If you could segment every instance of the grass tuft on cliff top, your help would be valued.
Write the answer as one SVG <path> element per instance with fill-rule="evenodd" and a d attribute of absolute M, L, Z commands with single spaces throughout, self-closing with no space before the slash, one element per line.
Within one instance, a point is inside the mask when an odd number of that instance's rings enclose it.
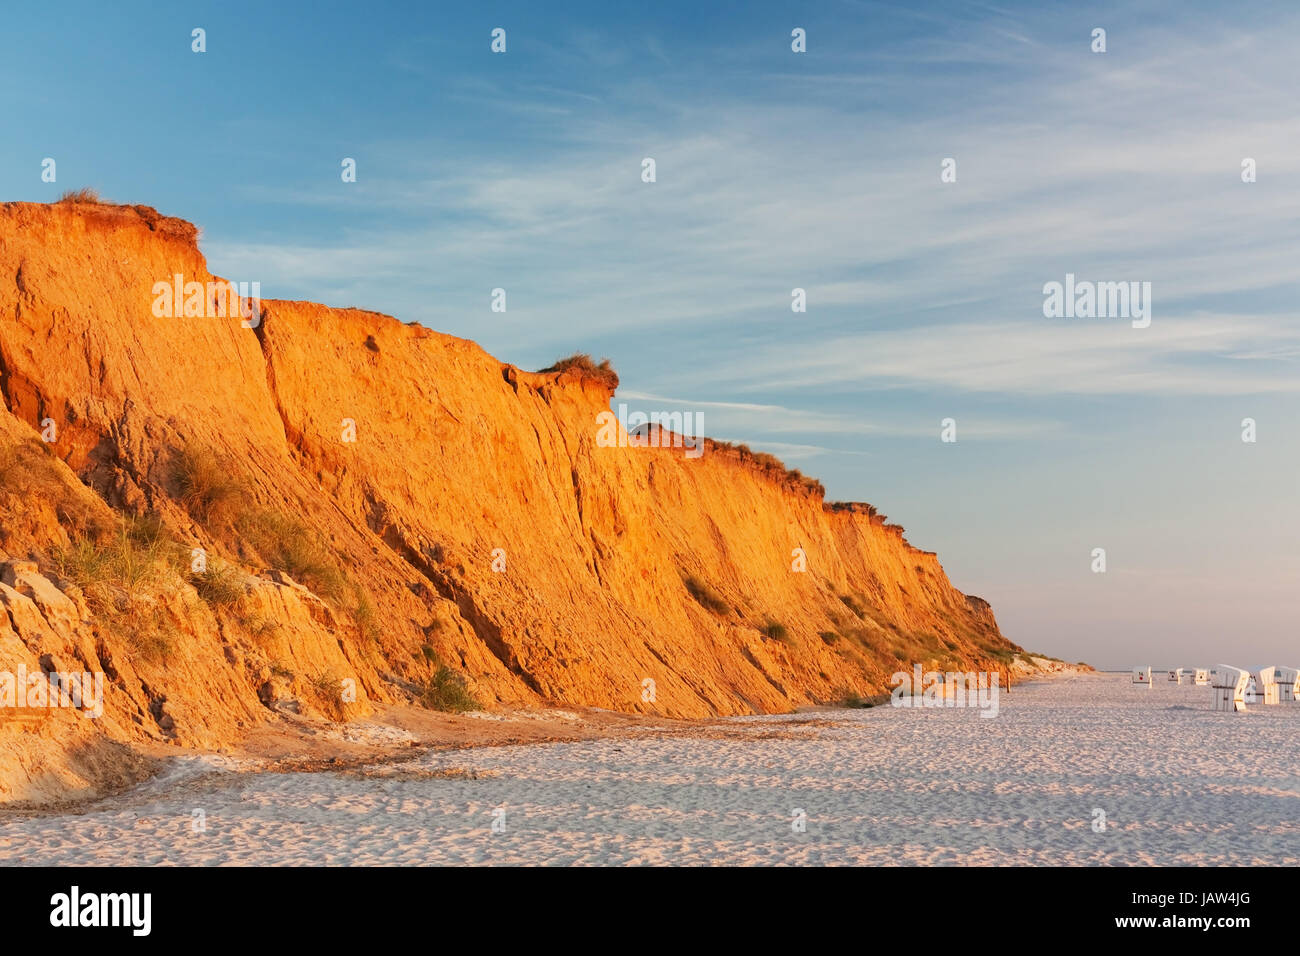
<path fill-rule="evenodd" d="M 65 191 L 56 202 L 61 203 L 102 205 L 107 204 L 94 188 L 84 187 L 80 189 Z"/>
<path fill-rule="evenodd" d="M 588 353 L 575 353 L 557 361 L 550 366 L 539 371 L 543 373 L 574 371 L 579 372 L 583 378 L 595 380 L 612 391 L 619 386 L 619 377 L 613 368 L 610 359 L 604 357 L 598 365 Z"/>

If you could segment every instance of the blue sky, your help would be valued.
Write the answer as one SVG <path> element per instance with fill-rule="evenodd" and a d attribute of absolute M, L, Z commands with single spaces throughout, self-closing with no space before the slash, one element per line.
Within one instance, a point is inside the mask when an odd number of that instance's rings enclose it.
<path fill-rule="evenodd" d="M 1300 12 L 1293 4 L 1100 3 L 563 4 L 315 4 L 297 13 L 258 3 L 221 2 L 174 10 L 130 3 L 29 5 L 7 12 L 0 64 L 7 133 L 0 160 L 4 199 L 47 200 L 80 185 L 198 222 L 213 272 L 262 284 L 263 295 L 367 307 L 477 341 L 502 360 L 535 369 L 577 349 L 612 358 L 632 408 L 702 410 L 707 434 L 771 451 L 825 483 L 832 498 L 871 501 L 941 559 L 957 587 L 990 599 L 1007 636 L 1031 648 L 1108 667 L 1298 660 L 1300 327 L 1296 317 L 1300 136 L 1294 121 Z M 1119 319 L 1044 319 L 1042 286 L 1070 272 L 1083 279 L 1151 281 L 1154 318 L 1146 330 Z M 57 159 L 58 184 L 40 182 L 40 160 Z M 940 420 L 957 419 L 958 442 L 939 442 Z M 489 52 L 492 28 L 507 29 L 507 53 Z M 1092 548 L 1107 548 L 1108 572 L 1091 573 Z M 807 53 L 790 52 L 791 28 L 807 30 Z M 508 312 L 490 312 L 489 292 L 506 288 Z M 807 289 L 808 312 L 790 312 L 792 288 Z M 957 159 L 957 183 L 939 182 L 943 158 Z M 342 158 L 357 159 L 357 183 L 340 182 Z M 1242 418 L 1258 420 L 1258 442 L 1240 441 Z M 192 28 L 207 30 L 207 53 L 190 52 Z M 1107 29 L 1107 53 L 1090 51 L 1092 28 Z M 640 182 L 642 158 L 656 159 L 657 183 Z M 1240 181 L 1244 157 L 1257 160 L 1258 182 Z"/>

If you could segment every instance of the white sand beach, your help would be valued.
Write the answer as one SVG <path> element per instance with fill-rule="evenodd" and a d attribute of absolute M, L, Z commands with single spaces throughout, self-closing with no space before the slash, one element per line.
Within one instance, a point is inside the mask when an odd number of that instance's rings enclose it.
<path fill-rule="evenodd" d="M 1300 865 L 1300 704 L 1253 708 L 1243 715 L 1211 712 L 1209 688 L 1157 683 L 1149 690 L 1132 686 L 1127 675 L 1101 674 L 1018 686 L 1002 697 L 999 717 L 983 720 L 977 710 L 879 708 L 727 720 L 681 734 L 423 752 L 412 761 L 341 772 L 273 773 L 215 758 L 177 758 L 166 773 L 139 788 L 68 814 L 0 816 L 0 862 L 7 864 L 357 865 L 374 864 L 1061 864 Z M 804 833 L 792 826 L 798 808 L 806 812 Z"/>

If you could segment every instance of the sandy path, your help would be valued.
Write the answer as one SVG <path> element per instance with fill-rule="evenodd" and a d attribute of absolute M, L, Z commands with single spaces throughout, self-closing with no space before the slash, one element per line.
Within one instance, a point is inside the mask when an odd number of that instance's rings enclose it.
<path fill-rule="evenodd" d="M 0 820 L 0 863 L 191 864 L 678 864 L 1009 863 L 1300 864 L 1300 705 L 1254 708 L 1244 716 L 1211 713 L 1208 689 L 1162 685 L 1145 692 L 1112 675 L 1088 675 L 1017 687 L 992 720 L 973 710 L 876 709 L 731 720 L 687 734 L 438 751 L 374 769 L 318 773 L 214 772 L 203 758 L 178 759 L 165 777 L 79 813 Z M 806 832 L 792 829 L 795 808 L 806 810 Z M 1097 808 L 1107 814 L 1104 832 L 1092 827 Z M 203 810 L 206 829 L 195 833 L 193 810 Z M 504 811 L 504 833 L 491 830 L 496 811 Z"/>

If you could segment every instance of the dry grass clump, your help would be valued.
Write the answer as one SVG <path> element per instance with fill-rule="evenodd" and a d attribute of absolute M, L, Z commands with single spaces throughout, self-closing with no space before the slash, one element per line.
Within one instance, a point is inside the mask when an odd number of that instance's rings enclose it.
<path fill-rule="evenodd" d="M 75 484 L 76 478 L 61 467 L 52 446 L 34 437 L 0 448 L 0 515 L 6 510 L 32 511 L 38 502 L 48 503 L 53 509 L 60 524 L 72 534 L 98 536 L 113 531 L 113 522 L 94 506 L 93 498 Z"/>
<path fill-rule="evenodd" d="M 57 203 L 102 205 L 107 204 L 94 188 L 84 187 L 80 189 L 65 191 L 58 199 Z"/>
<path fill-rule="evenodd" d="M 296 581 L 305 585 L 317 594 L 338 603 L 346 596 L 349 581 L 338 563 L 337 557 L 314 530 L 298 519 L 267 509 L 257 509 L 242 513 L 236 521 L 236 528 L 243 540 L 272 567 L 285 572 Z"/>
<path fill-rule="evenodd" d="M 824 503 L 823 509 L 834 513 L 843 512 L 862 514 L 869 516 L 875 516 L 879 513 L 876 507 L 864 502 L 849 502 L 838 501 Z"/>
<path fill-rule="evenodd" d="M 115 624 L 125 636 L 132 658 L 137 661 L 142 660 L 152 664 L 161 664 L 174 653 L 182 638 L 182 631 L 163 608 L 154 608 L 146 611 L 134 610 L 118 616 Z"/>
<path fill-rule="evenodd" d="M 269 508 L 248 506 L 238 471 L 210 449 L 188 446 L 174 456 L 171 475 L 173 492 L 189 514 L 234 553 L 248 560 L 260 560 L 340 606 L 351 596 L 349 608 L 362 634 L 376 641 L 379 637 L 379 623 L 374 604 L 365 590 L 350 581 L 336 553 L 315 529 L 299 518 Z M 205 572 L 191 576 L 191 581 L 207 602 L 217 607 L 236 604 L 243 591 L 242 575 L 230 566 L 214 566 Z"/>
<path fill-rule="evenodd" d="M 479 709 L 481 705 L 469 690 L 464 678 L 439 660 L 429 645 L 423 645 L 422 650 L 430 661 L 435 664 L 434 673 L 426 683 L 419 699 L 421 704 L 430 709 L 447 712 L 465 712 Z"/>
<path fill-rule="evenodd" d="M 331 719 L 337 722 L 343 721 L 346 716 L 342 681 L 332 673 L 323 673 L 318 675 L 309 682 L 314 696 L 322 711 Z"/>
<path fill-rule="evenodd" d="M 867 616 L 864 607 L 854 595 L 843 594 L 838 597 L 842 604 L 860 618 L 864 618 Z"/>
<path fill-rule="evenodd" d="M 166 609 L 151 603 L 153 596 L 174 583 L 176 554 L 171 542 L 141 543 L 125 531 L 102 542 L 79 536 L 67 547 L 54 549 L 53 560 L 55 573 L 80 587 L 90 607 L 126 641 L 132 659 L 160 664 L 175 650 L 182 632 Z"/>
<path fill-rule="evenodd" d="M 731 609 L 728 604 L 705 584 L 694 576 L 686 576 L 683 582 L 686 589 L 693 599 L 706 609 L 720 615 L 726 615 Z"/>
<path fill-rule="evenodd" d="M 27 495 L 35 488 L 58 481 L 53 458 L 46 444 L 36 439 L 27 439 L 0 449 L 0 493 L 11 493 L 21 496 Z"/>
<path fill-rule="evenodd" d="M 253 640 L 259 644 L 264 644 L 276 635 L 281 628 L 281 623 L 271 618 L 253 614 L 245 614 L 238 618 L 239 623 Z"/>
<path fill-rule="evenodd" d="M 232 607 L 238 604 L 244 595 L 244 575 L 236 568 L 226 563 L 214 563 L 203 572 L 192 572 L 189 579 L 201 598 L 212 607 Z"/>
<path fill-rule="evenodd" d="M 160 596 L 175 590 L 186 558 L 184 549 L 168 535 L 159 518 L 152 515 L 122 522 L 115 530 L 107 532 L 73 532 L 67 546 L 56 546 L 50 553 L 50 565 L 54 576 L 79 587 L 88 605 L 106 626 L 124 639 L 132 660 L 162 665 L 182 641 L 183 631 L 169 610 L 157 601 Z"/>
<path fill-rule="evenodd" d="M 784 625 L 776 621 L 768 620 L 764 627 L 760 629 L 764 636 L 768 638 L 785 644 L 789 646 L 795 646 L 795 641 Z"/>
<path fill-rule="evenodd" d="M 191 516 L 207 527 L 228 521 L 235 510 L 242 490 L 238 481 L 233 477 L 231 468 L 209 449 L 189 446 L 177 453 L 173 462 L 172 483 L 180 502 Z"/>
<path fill-rule="evenodd" d="M 368 593 L 358 585 L 353 585 L 353 590 L 354 603 L 352 609 L 352 616 L 362 636 L 377 643 L 381 635 L 381 629 L 377 613 L 373 602 Z"/>
<path fill-rule="evenodd" d="M 68 546 L 54 548 L 51 556 L 53 567 L 58 576 L 79 586 L 93 608 L 101 612 L 111 614 L 123 612 L 140 599 L 156 593 L 174 581 L 182 556 L 176 543 L 161 533 L 152 521 L 124 523 L 114 534 L 98 537 L 88 534 L 74 533 Z"/>
<path fill-rule="evenodd" d="M 603 358 L 599 364 L 595 363 L 591 356 L 585 353 L 575 353 L 559 360 L 548 367 L 539 371 L 543 373 L 560 372 L 577 370 L 583 378 L 595 380 L 612 391 L 619 386 L 619 378 L 608 358 Z"/>
<path fill-rule="evenodd" d="M 815 497 L 825 498 L 825 487 L 817 480 L 803 475 L 799 469 L 788 469 L 780 459 L 768 453 L 754 452 L 747 444 L 710 440 L 710 451 L 729 453 L 770 479 L 798 490 Z"/>

